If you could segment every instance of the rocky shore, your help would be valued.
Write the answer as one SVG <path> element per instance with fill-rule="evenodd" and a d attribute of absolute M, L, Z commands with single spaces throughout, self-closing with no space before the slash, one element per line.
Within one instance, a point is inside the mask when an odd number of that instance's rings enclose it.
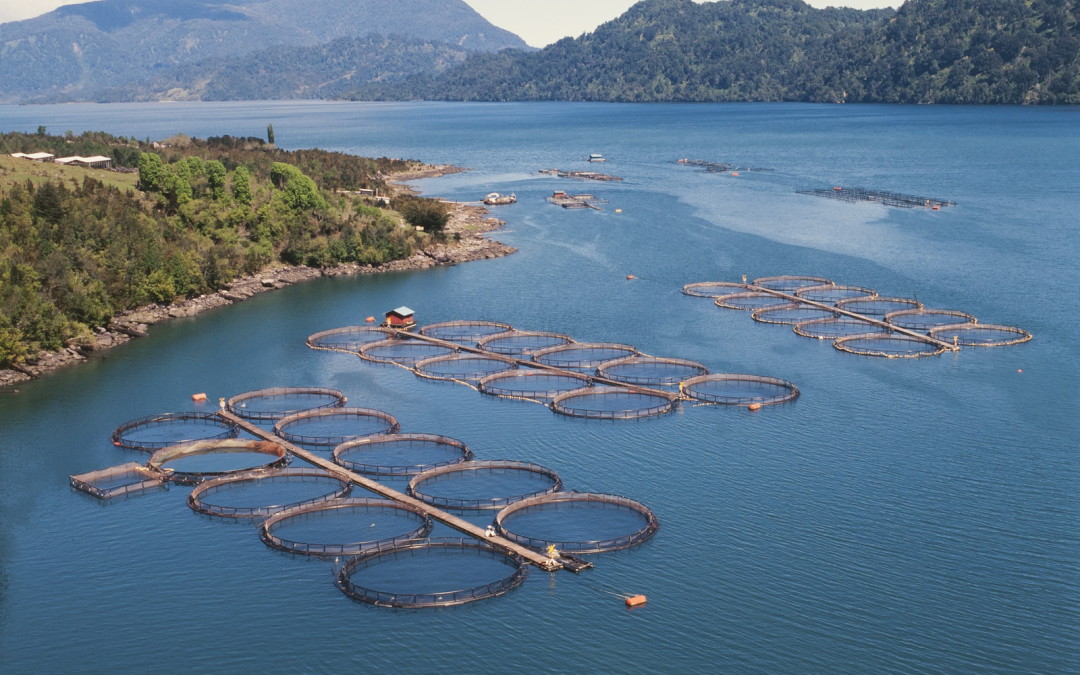
<path fill-rule="evenodd" d="M 505 223 L 493 217 L 482 207 L 453 203 L 451 218 L 445 230 L 447 235 L 445 243 L 432 244 L 408 258 L 377 266 L 353 264 L 344 264 L 328 268 L 278 266 L 266 269 L 255 275 L 238 279 L 217 292 L 164 305 L 150 305 L 116 315 L 107 327 L 97 327 L 92 341 L 74 342 L 64 349 L 56 352 L 41 352 L 26 363 L 0 370 L 0 389 L 37 378 L 63 367 L 79 363 L 135 338 L 149 335 L 151 326 L 175 318 L 195 316 L 205 311 L 243 301 L 257 294 L 325 276 L 343 276 L 414 270 L 506 256 L 517 249 L 488 238 L 486 234 L 502 227 Z M 436 176 L 451 172 L 450 167 L 431 167 L 423 176 Z M 395 176 L 398 181 L 422 177 L 421 175 Z"/>

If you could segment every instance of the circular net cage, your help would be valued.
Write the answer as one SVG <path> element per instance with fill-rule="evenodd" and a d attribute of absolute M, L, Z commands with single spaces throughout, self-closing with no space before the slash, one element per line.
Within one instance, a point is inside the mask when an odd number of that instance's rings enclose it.
<path fill-rule="evenodd" d="M 591 372 L 606 362 L 630 356 L 640 355 L 636 348 L 628 345 L 612 343 L 576 343 L 543 349 L 534 353 L 532 358 L 535 362 L 559 368 L 578 371 Z"/>
<path fill-rule="evenodd" d="M 366 360 L 379 363 L 388 363 L 412 367 L 418 362 L 424 360 L 453 353 L 457 351 L 452 347 L 415 340 L 403 339 L 389 339 L 363 345 L 358 352 L 361 357 Z"/>
<path fill-rule="evenodd" d="M 148 416 L 126 422 L 115 429 L 111 437 L 113 444 L 121 447 L 149 452 L 174 445 L 203 440 L 215 440 L 235 438 L 239 430 L 237 425 L 215 413 L 192 412 L 168 413 Z"/>
<path fill-rule="evenodd" d="M 276 421 L 293 414 L 311 410 L 343 407 L 347 400 L 341 391 L 324 388 L 294 388 L 287 387 L 263 389 L 240 394 L 227 400 L 227 410 L 233 414 L 248 420 Z"/>
<path fill-rule="evenodd" d="M 395 331 L 387 328 L 372 326 L 350 326 L 319 332 L 308 337 L 306 343 L 309 348 L 339 351 L 356 352 L 364 345 L 374 342 L 385 340 L 393 336 Z"/>
<path fill-rule="evenodd" d="M 172 482 L 189 485 L 199 484 L 209 479 L 261 469 L 273 469 L 288 465 L 289 458 L 283 446 L 269 441 L 245 441 L 233 439 L 200 441 L 167 447 L 153 452 L 147 466 L 152 470 L 163 474 Z"/>
<path fill-rule="evenodd" d="M 838 338 L 833 343 L 837 349 L 853 354 L 891 358 L 915 358 L 938 355 L 945 351 L 945 347 L 937 344 L 906 336 L 887 333 L 873 333 L 869 334 L 859 334 Z"/>
<path fill-rule="evenodd" d="M 423 326 L 417 331 L 423 335 L 434 338 L 448 341 L 475 344 L 485 338 L 512 331 L 513 327 L 508 324 L 495 322 L 481 321 L 471 321 L 461 320 L 436 323 Z"/>
<path fill-rule="evenodd" d="M 525 500 L 507 507 L 496 515 L 496 530 L 503 537 L 530 549 L 552 553 L 550 546 L 561 552 L 579 554 L 599 553 L 632 547 L 651 538 L 659 530 L 659 521 L 650 509 L 636 501 L 619 496 L 591 493 L 565 492 Z"/>
<path fill-rule="evenodd" d="M 676 386 L 681 382 L 692 377 L 708 374 L 708 369 L 702 364 L 693 361 L 668 358 L 635 356 L 608 362 L 597 368 L 597 375 L 607 379 L 627 384 L 661 386 Z"/>
<path fill-rule="evenodd" d="M 746 291 L 717 296 L 714 301 L 717 306 L 723 308 L 747 311 L 753 311 L 767 308 L 780 307 L 790 304 L 790 300 L 767 293 L 758 291 Z"/>
<path fill-rule="evenodd" d="M 562 481 L 555 471 L 533 463 L 505 460 L 486 460 L 466 462 L 432 469 L 411 478 L 408 487 L 408 494 L 428 504 L 441 508 L 464 511 L 497 510 L 515 502 L 535 496 L 553 493 L 562 489 Z"/>
<path fill-rule="evenodd" d="M 685 284 L 682 288 L 682 292 L 687 295 L 698 297 L 716 297 L 722 295 L 730 294 L 746 290 L 747 285 L 735 282 L 715 281 L 708 281 Z"/>
<path fill-rule="evenodd" d="M 512 359 L 498 355 L 489 355 L 466 353 L 454 353 L 418 361 L 413 367 L 417 375 L 431 379 L 475 383 L 492 374 L 514 370 L 518 363 Z"/>
<path fill-rule="evenodd" d="M 855 313 L 880 318 L 892 312 L 910 309 L 920 309 L 924 306 L 917 300 L 909 298 L 891 297 L 879 297 L 870 298 L 853 298 L 841 300 L 836 303 L 836 307 Z"/>
<path fill-rule="evenodd" d="M 871 333 L 884 333 L 890 330 L 886 327 L 844 316 L 813 319 L 798 322 L 792 327 L 795 333 L 805 337 L 830 340 L 851 335 Z"/>
<path fill-rule="evenodd" d="M 761 375 L 723 373 L 701 376 L 687 381 L 683 384 L 682 391 L 685 395 L 697 400 L 710 403 L 741 406 L 778 404 L 793 400 L 799 396 L 799 390 L 795 385 L 784 380 Z"/>
<path fill-rule="evenodd" d="M 794 293 L 800 289 L 813 286 L 832 285 L 832 281 L 822 277 L 781 275 L 781 276 L 762 277 L 753 280 L 753 285 L 787 293 Z"/>
<path fill-rule="evenodd" d="M 798 289 L 795 293 L 797 297 L 807 300 L 827 304 L 834 304 L 846 300 L 858 298 L 863 299 L 872 299 L 878 296 L 877 291 L 864 287 L 829 284 L 828 285 L 810 286 Z"/>
<path fill-rule="evenodd" d="M 778 307 L 766 308 L 754 311 L 751 316 L 756 321 L 764 323 L 791 325 L 807 320 L 834 317 L 835 313 L 829 310 L 800 304 L 789 304 Z"/>
<path fill-rule="evenodd" d="M 483 350 L 509 356 L 527 358 L 536 352 L 540 350 L 572 343 L 573 339 L 567 335 L 557 333 L 537 331 L 515 331 L 494 335 L 480 340 L 477 344 Z"/>
<path fill-rule="evenodd" d="M 911 309 L 892 312 L 885 316 L 885 320 L 894 325 L 913 330 L 928 331 L 936 327 L 969 323 L 977 323 L 977 319 L 973 316 L 964 312 L 954 310 L 924 309 Z"/>
<path fill-rule="evenodd" d="M 943 325 L 928 330 L 929 335 L 943 341 L 962 346 L 982 346 L 987 347 L 1004 346 L 1023 343 L 1031 340 L 1033 336 L 1026 330 L 1016 327 L 988 324 L 968 324 Z"/>
<path fill-rule="evenodd" d="M 594 419 L 618 420 L 635 419 L 660 415 L 672 411 L 678 402 L 677 394 L 658 391 L 647 391 L 624 387 L 589 387 L 564 393 L 554 398 L 551 403 L 552 410 L 562 415 Z"/>
<path fill-rule="evenodd" d="M 207 480 L 194 488 L 188 498 L 188 506 L 198 512 L 217 517 L 241 519 L 248 518 L 264 518 L 287 509 L 342 498 L 350 493 L 352 485 L 348 478 L 319 469 L 297 468 L 288 468 L 273 470 L 259 470 Z"/>
<path fill-rule="evenodd" d="M 333 449 L 332 461 L 353 471 L 372 476 L 413 476 L 434 468 L 462 463 L 473 459 L 473 453 L 464 443 L 458 440 L 434 434 L 410 433 L 380 435 L 346 442 Z"/>
<path fill-rule="evenodd" d="M 260 538 L 270 547 L 291 553 L 324 557 L 354 555 L 383 546 L 402 543 L 425 537 L 433 527 L 432 521 L 422 510 L 409 505 L 384 499 L 352 499 L 334 500 L 287 509 L 271 516 L 260 525 Z"/>
<path fill-rule="evenodd" d="M 500 397 L 533 401 L 542 400 L 549 400 L 562 393 L 581 388 L 590 384 L 591 379 L 588 375 L 570 372 L 554 373 L 541 370 L 515 370 L 487 376 L 478 382 L 477 387 L 482 393 Z"/>
<path fill-rule="evenodd" d="M 401 428 L 396 419 L 388 413 L 368 408 L 340 408 L 311 411 L 295 414 L 279 420 L 274 427 L 274 434 L 293 443 L 308 446 L 333 447 L 357 438 L 397 432 Z"/>
<path fill-rule="evenodd" d="M 347 560 L 338 571 L 335 582 L 341 591 L 356 600 L 381 607 L 406 608 L 433 608 L 459 605 L 502 595 L 521 585 L 528 576 L 529 566 L 521 557 L 504 552 L 482 542 L 456 538 L 440 538 L 419 540 L 380 546 Z"/>

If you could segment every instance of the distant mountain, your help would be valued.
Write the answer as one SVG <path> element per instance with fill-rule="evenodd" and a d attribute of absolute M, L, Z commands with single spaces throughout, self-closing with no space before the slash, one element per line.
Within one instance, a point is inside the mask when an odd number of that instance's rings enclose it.
<path fill-rule="evenodd" d="M 776 101 L 954 103 L 1080 103 L 1080 0 L 909 0 L 897 10 L 814 9 L 800 0 L 739 0 L 699 3 L 688 0 L 643 0 L 616 19 L 577 39 L 565 39 L 536 52 L 511 51 L 471 56 L 462 64 L 437 75 L 421 74 L 391 86 L 365 85 L 351 95 L 363 99 L 670 101 Z"/>
<path fill-rule="evenodd" d="M 79 98 L 92 91 L 153 77 L 189 63 L 214 58 L 235 58 L 272 47 L 316 46 L 341 38 L 366 36 L 373 33 L 402 35 L 410 39 L 444 42 L 460 50 L 495 51 L 509 47 L 528 48 L 520 38 L 489 23 L 461 0 L 101 0 L 97 2 L 65 6 L 37 18 L 0 25 L 0 100 L 10 101 L 34 98 Z"/>

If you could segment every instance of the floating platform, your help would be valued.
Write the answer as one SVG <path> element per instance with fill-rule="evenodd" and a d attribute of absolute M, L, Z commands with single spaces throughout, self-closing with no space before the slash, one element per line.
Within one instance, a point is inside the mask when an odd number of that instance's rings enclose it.
<path fill-rule="evenodd" d="M 911 195 L 882 190 L 875 190 L 858 187 L 834 187 L 830 189 L 797 190 L 797 193 L 834 199 L 851 203 L 860 202 L 880 203 L 884 205 L 903 208 L 928 208 L 934 210 L 939 210 L 943 207 L 956 206 L 955 202 L 943 199 Z"/>
<path fill-rule="evenodd" d="M 590 180 L 606 182 L 614 182 L 623 181 L 622 177 L 591 171 L 568 171 L 554 168 L 552 169 L 541 169 L 539 172 L 546 175 L 553 175 L 562 178 L 570 178 L 584 180 Z"/>
<path fill-rule="evenodd" d="M 714 173 L 751 172 L 770 172 L 775 169 L 759 167 L 743 167 L 733 164 L 722 162 L 714 162 L 710 161 L 684 158 L 676 160 L 675 163 L 681 165 L 702 168 L 707 172 Z"/>
<path fill-rule="evenodd" d="M 567 209 L 583 209 L 587 208 L 595 210 L 602 210 L 595 204 L 602 203 L 607 203 L 607 200 L 598 198 L 594 195 L 584 193 L 572 194 L 561 191 L 556 191 L 546 199 L 551 203 Z"/>

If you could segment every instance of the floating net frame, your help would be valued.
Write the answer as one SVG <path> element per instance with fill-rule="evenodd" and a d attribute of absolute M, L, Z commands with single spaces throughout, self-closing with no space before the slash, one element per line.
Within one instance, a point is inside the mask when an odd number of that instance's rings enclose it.
<path fill-rule="evenodd" d="M 282 467 L 289 463 L 290 458 L 284 447 L 280 444 L 267 441 L 213 440 L 174 445 L 155 451 L 147 464 L 148 468 L 165 476 L 171 482 L 187 485 L 195 485 L 210 479 L 262 469 L 272 469 Z M 261 465 L 231 470 L 205 471 L 181 471 L 164 467 L 170 462 L 194 456 L 230 453 L 244 453 L 261 454 L 273 457 L 270 461 Z"/>
<path fill-rule="evenodd" d="M 680 359 L 660 357 L 633 356 L 604 363 L 596 371 L 598 376 L 611 380 L 627 384 L 638 385 L 675 386 L 688 378 L 709 373 L 708 368 L 702 364 L 694 361 Z M 620 370 L 632 370 L 639 365 L 648 368 L 654 365 L 658 371 L 666 366 L 670 366 L 672 370 L 668 374 L 642 375 L 632 375 L 616 372 Z"/>
<path fill-rule="evenodd" d="M 145 466 L 134 462 L 129 462 L 120 465 L 86 473 L 70 476 L 70 483 L 72 487 L 100 499 L 105 500 L 136 493 L 162 486 L 165 479 L 164 475 Z M 104 485 L 112 485 L 112 487 L 101 487 Z"/>
<path fill-rule="evenodd" d="M 1016 327 L 992 324 L 982 324 L 962 323 L 935 327 L 929 330 L 928 334 L 932 337 L 961 346 L 997 347 L 1024 343 L 1033 339 L 1033 334 L 1021 328 Z"/>
<path fill-rule="evenodd" d="M 466 462 L 440 467 L 423 472 L 413 477 L 408 484 L 407 494 L 427 504 L 442 508 L 469 511 L 497 510 L 524 499 L 559 492 L 563 485 L 558 473 L 551 469 L 533 463 L 509 460 L 482 460 Z M 424 493 L 418 487 L 426 482 L 447 475 L 464 471 L 509 472 L 527 472 L 547 477 L 552 483 L 546 488 L 523 494 L 485 499 L 466 499 L 441 497 Z"/>
<path fill-rule="evenodd" d="M 794 294 L 799 298 L 816 302 L 828 304 L 835 304 L 845 300 L 858 299 L 873 299 L 878 297 L 878 292 L 873 289 L 857 286 L 834 284 L 803 287 L 796 290 Z"/>
<path fill-rule="evenodd" d="M 791 303 L 788 299 L 782 298 L 760 291 L 745 291 L 732 293 L 715 297 L 714 304 L 722 308 L 746 311 L 752 311 L 783 306 Z"/>
<path fill-rule="evenodd" d="M 916 358 L 939 355 L 946 350 L 945 346 L 911 337 L 889 333 L 866 333 L 837 338 L 833 343 L 835 348 L 846 352 L 860 355 L 890 358 Z"/>
<path fill-rule="evenodd" d="M 493 335 L 478 341 L 477 346 L 485 351 L 510 356 L 523 357 L 527 358 L 535 352 L 544 349 L 574 343 L 574 339 L 568 335 L 558 333 L 542 331 L 526 331 L 514 330 L 504 334 Z M 516 344 L 499 344 L 502 343 L 524 343 L 524 345 Z"/>
<path fill-rule="evenodd" d="M 563 492 L 537 497 L 515 503 L 502 510 L 495 516 L 495 530 L 503 537 L 532 550 L 543 551 L 553 545 L 561 552 L 578 554 L 601 553 L 628 548 L 647 541 L 659 530 L 659 521 L 653 512 L 642 503 L 620 496 L 595 493 L 569 492 Z M 509 517 L 526 510 L 565 505 L 571 505 L 575 503 L 600 503 L 631 510 L 644 516 L 646 523 L 640 530 L 625 536 L 603 540 L 581 541 L 571 542 L 540 539 L 514 533 L 506 527 L 505 522 Z"/>
<path fill-rule="evenodd" d="M 457 348 L 452 346 L 428 343 L 424 341 L 404 339 L 389 339 L 369 343 L 362 346 L 357 352 L 360 357 L 371 362 L 392 364 L 411 368 L 420 361 L 457 352 Z M 401 352 L 394 356 L 388 356 L 377 354 L 381 350 L 388 350 L 392 348 Z"/>
<path fill-rule="evenodd" d="M 421 509 L 410 505 L 386 499 L 368 498 L 339 499 L 287 509 L 270 516 L 259 526 L 259 536 L 267 546 L 290 553 L 321 557 L 329 557 L 359 554 L 377 547 L 398 544 L 426 537 L 433 527 L 433 522 L 428 514 Z M 369 510 L 394 510 L 403 511 L 419 517 L 420 525 L 411 531 L 390 537 L 361 541 L 330 544 L 297 541 L 277 536 L 273 532 L 273 528 L 283 521 L 295 518 L 299 518 L 322 512 L 349 508 Z"/>
<path fill-rule="evenodd" d="M 282 469 L 249 471 L 208 480 L 196 486 L 186 500 L 191 510 L 211 516 L 238 519 L 253 518 L 264 518 L 288 509 L 346 497 L 352 491 L 352 483 L 347 477 L 321 469 L 307 468 L 286 468 Z M 206 498 L 218 492 L 224 491 L 246 482 L 274 482 L 283 480 L 309 482 L 336 482 L 338 487 L 323 494 L 294 502 L 283 504 L 249 507 L 241 507 L 210 503 Z"/>
<path fill-rule="evenodd" d="M 486 543 L 470 539 L 450 538 L 434 538 L 411 541 L 387 546 L 379 546 L 368 552 L 349 558 L 336 573 L 336 584 L 341 591 L 355 600 L 381 607 L 416 609 L 455 606 L 502 595 L 523 584 L 529 573 L 529 566 L 522 557 L 497 549 Z M 403 593 L 392 593 L 362 586 L 352 581 L 353 573 L 376 564 L 386 564 L 386 560 L 405 555 L 429 554 L 433 551 L 459 551 L 463 556 L 468 553 L 497 560 L 513 568 L 512 572 L 506 576 L 481 586 L 442 592 L 409 594 Z"/>
<path fill-rule="evenodd" d="M 590 387 L 569 391 L 554 397 L 550 405 L 553 411 L 566 416 L 594 419 L 620 420 L 644 418 L 668 413 L 674 409 L 679 400 L 678 394 L 653 390 L 645 391 L 629 387 Z M 596 399 L 638 401 L 644 404 L 646 400 L 651 401 L 650 405 L 639 405 L 613 409 L 609 407 L 597 407 L 588 403 Z"/>
<path fill-rule="evenodd" d="M 718 373 L 696 377 L 684 382 L 680 389 L 683 394 L 696 400 L 716 404 L 741 406 L 758 405 L 772 405 L 791 401 L 798 397 L 800 392 L 795 385 L 782 379 L 765 376 L 748 374 Z M 711 392 L 704 390 L 705 386 L 715 383 L 751 383 L 762 386 L 772 391 L 769 395 Z"/>
<path fill-rule="evenodd" d="M 367 408 L 337 408 L 310 411 L 288 416 L 275 423 L 273 430 L 274 434 L 288 441 L 302 445 L 315 446 L 336 446 L 351 440 L 364 437 L 397 432 L 400 428 L 398 421 L 391 415 L 383 411 Z M 351 417 L 359 419 L 378 419 L 384 422 L 381 428 L 364 433 L 334 436 L 309 436 L 286 431 L 287 427 L 322 419 L 327 417 Z"/>
<path fill-rule="evenodd" d="M 752 319 L 761 323 L 791 325 L 808 320 L 834 317 L 836 313 L 828 309 L 819 308 L 796 303 L 756 310 L 751 315 Z"/>
<path fill-rule="evenodd" d="M 423 335 L 434 338 L 448 341 L 475 344 L 482 339 L 513 331 L 513 327 L 507 323 L 484 321 L 456 320 L 429 324 L 419 328 L 418 332 Z"/>
<path fill-rule="evenodd" d="M 896 326 L 913 330 L 928 331 L 936 326 L 955 325 L 967 323 L 976 324 L 978 320 L 973 315 L 957 310 L 949 310 L 920 308 L 895 311 L 885 315 L 884 320 Z M 917 320 L 913 317 L 918 317 L 924 320 Z"/>
<path fill-rule="evenodd" d="M 889 328 L 865 321 L 845 316 L 813 319 L 799 322 L 793 325 L 793 331 L 800 336 L 816 339 L 826 339 L 830 340 L 851 335 L 880 332 L 882 333 L 889 332 Z"/>
<path fill-rule="evenodd" d="M 780 275 L 758 278 L 753 280 L 753 285 L 768 289 L 782 292 L 793 293 L 799 289 L 814 286 L 835 285 L 833 281 L 829 279 L 820 277 L 795 275 Z"/>
<path fill-rule="evenodd" d="M 837 302 L 835 307 L 860 314 L 881 318 L 894 311 L 900 311 L 904 309 L 921 309 L 925 306 L 917 299 L 897 297 L 878 296 L 873 298 L 851 298 L 843 300 Z"/>
<path fill-rule="evenodd" d="M 347 399 L 342 392 L 334 389 L 315 387 L 277 387 L 257 390 L 240 394 L 229 398 L 226 404 L 227 410 L 234 415 L 248 420 L 275 421 L 291 415 L 312 410 L 344 407 Z M 324 403 L 286 410 L 253 410 L 246 407 L 246 403 L 259 399 L 298 399 L 307 396 L 324 397 L 328 400 Z"/>
<path fill-rule="evenodd" d="M 460 440 L 434 434 L 418 433 L 406 433 L 404 434 L 387 434 L 352 440 L 337 446 L 334 450 L 331 458 L 333 462 L 343 467 L 366 475 L 379 476 L 414 476 L 431 469 L 458 464 L 472 460 L 474 455 L 470 448 Z M 369 464 L 348 459 L 344 456 L 352 452 L 361 451 L 383 444 L 418 443 L 436 444 L 456 449 L 458 454 L 444 461 L 422 464 L 400 465 Z"/>
<path fill-rule="evenodd" d="M 523 370 L 519 369 L 495 374 L 485 377 L 477 383 L 477 388 L 481 393 L 499 397 L 537 402 L 552 399 L 562 393 L 590 385 L 593 380 L 589 375 L 570 371 L 562 372 L 551 372 L 544 370 Z M 563 381 L 566 386 L 557 388 L 530 388 L 520 386 L 530 380 L 550 382 Z"/>
<path fill-rule="evenodd" d="M 147 416 L 126 422 L 115 429 L 111 437 L 113 444 L 124 448 L 149 452 L 174 445 L 197 441 L 226 439 L 238 437 L 239 426 L 215 413 L 199 412 L 181 412 L 179 413 L 166 413 Z M 203 436 L 173 439 L 162 441 L 139 441 L 125 437 L 125 433 L 136 429 L 148 427 L 189 425 L 187 424 L 217 427 L 221 431 Z"/>
<path fill-rule="evenodd" d="M 417 376 L 429 379 L 459 382 L 475 383 L 490 375 L 517 369 L 518 365 L 517 361 L 511 358 L 497 354 L 480 354 L 456 352 L 421 360 L 414 364 L 413 369 Z M 432 366 L 456 363 L 465 363 L 470 361 L 483 362 L 503 365 L 498 369 L 470 370 L 464 369 L 455 373 L 445 373 L 433 372 Z"/>
<path fill-rule="evenodd" d="M 722 295 L 726 295 L 737 292 L 742 292 L 748 290 L 748 285 L 743 283 L 722 281 L 708 281 L 704 282 L 697 282 L 686 284 L 682 287 L 682 292 L 687 295 L 698 297 L 716 297 Z"/>
<path fill-rule="evenodd" d="M 365 344 L 386 339 L 395 335 L 394 329 L 372 326 L 348 326 L 315 333 L 306 339 L 306 344 L 309 348 L 323 350 L 356 353 Z"/>
<path fill-rule="evenodd" d="M 644 355 L 633 346 L 617 343 L 573 343 L 544 349 L 536 351 L 532 356 L 534 362 L 562 369 L 575 369 L 592 371 L 606 362 L 630 356 L 639 356 Z"/>

